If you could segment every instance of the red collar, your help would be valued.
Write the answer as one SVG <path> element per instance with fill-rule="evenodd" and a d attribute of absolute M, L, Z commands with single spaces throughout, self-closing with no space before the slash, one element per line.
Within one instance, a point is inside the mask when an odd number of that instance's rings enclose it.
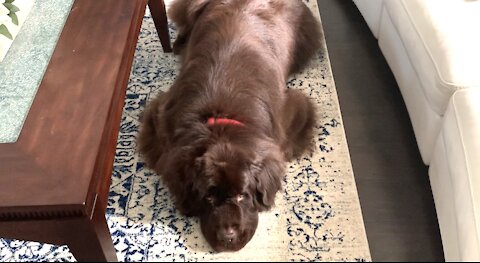
<path fill-rule="evenodd" d="M 239 121 L 233 119 L 225 118 L 220 118 L 210 117 L 207 122 L 208 126 L 212 126 L 216 124 L 223 125 L 243 126 L 245 126 L 245 124 Z"/>

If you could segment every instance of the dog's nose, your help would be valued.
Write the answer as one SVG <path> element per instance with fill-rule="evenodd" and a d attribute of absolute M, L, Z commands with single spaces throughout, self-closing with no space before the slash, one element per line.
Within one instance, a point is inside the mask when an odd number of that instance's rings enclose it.
<path fill-rule="evenodd" d="M 237 235 L 237 231 L 232 227 L 228 227 L 224 229 L 222 230 L 224 231 L 219 231 L 222 233 L 219 233 L 219 240 L 220 240 L 226 243 L 230 243 L 236 239 Z"/>

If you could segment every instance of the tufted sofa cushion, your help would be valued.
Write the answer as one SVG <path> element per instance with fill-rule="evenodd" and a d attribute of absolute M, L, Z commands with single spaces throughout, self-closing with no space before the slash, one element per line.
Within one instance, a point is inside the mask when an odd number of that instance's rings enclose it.
<path fill-rule="evenodd" d="M 408 110 L 421 155 L 425 164 L 429 164 L 436 139 L 439 133 L 444 113 L 450 98 L 456 90 L 467 88 L 480 88 L 480 76 L 477 72 L 480 64 L 480 37 L 476 32 L 480 23 L 480 12 L 480 0 L 383 0 L 381 4 L 380 16 L 378 27 L 378 39 L 379 45 L 398 83 Z M 368 9 L 368 2 L 359 0 L 364 6 L 358 10 Z M 370 12 L 377 9 L 377 5 L 372 2 Z"/>
<path fill-rule="evenodd" d="M 385 6 L 406 48 L 409 57 L 422 83 L 423 91 L 432 109 L 439 115 L 443 115 L 449 100 L 454 91 L 461 88 L 473 87 L 480 88 L 480 76 L 479 72 L 480 64 L 480 34 L 478 33 L 480 24 L 480 0 L 385 0 Z"/>

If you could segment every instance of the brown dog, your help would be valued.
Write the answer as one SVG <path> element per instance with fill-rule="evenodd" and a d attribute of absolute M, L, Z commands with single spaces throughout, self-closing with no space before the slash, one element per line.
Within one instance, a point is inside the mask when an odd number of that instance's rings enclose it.
<path fill-rule="evenodd" d="M 169 15 L 180 31 L 174 46 L 175 52 L 182 54 L 182 65 L 179 75 L 170 90 L 153 99 L 146 109 L 139 139 L 139 148 L 145 159 L 147 165 L 160 174 L 174 197 L 178 208 L 186 215 L 200 217 L 202 232 L 215 251 L 236 251 L 245 246 L 255 233 L 258 221 L 258 212 L 270 209 L 274 204 L 275 195 L 281 188 L 286 162 L 300 155 L 311 146 L 314 121 L 314 108 L 308 98 L 299 91 L 285 89 L 285 83 L 290 73 L 301 70 L 319 47 L 321 35 L 319 22 L 313 17 L 309 9 L 299 0 L 176 0 L 169 10 Z"/>

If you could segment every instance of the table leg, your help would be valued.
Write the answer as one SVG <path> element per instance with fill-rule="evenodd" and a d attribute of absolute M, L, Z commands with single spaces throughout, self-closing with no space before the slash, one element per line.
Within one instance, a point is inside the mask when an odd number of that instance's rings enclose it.
<path fill-rule="evenodd" d="M 106 221 L 103 211 L 97 211 L 92 219 L 86 217 L 80 218 L 41 220 L 0 221 L 0 237 L 12 239 L 26 240 L 59 245 L 67 245 L 77 261 L 106 261 L 117 262 L 116 253 Z"/>
<path fill-rule="evenodd" d="M 105 214 L 100 211 L 96 211 L 91 221 L 87 219 L 80 222 L 80 223 L 73 232 L 69 241 L 68 239 L 67 245 L 77 261 L 87 261 L 91 262 L 95 261 L 100 262 L 117 262 L 116 251 L 114 247 L 109 229 L 106 221 Z"/>
<path fill-rule="evenodd" d="M 167 17 L 165 5 L 163 0 L 149 0 L 148 3 L 149 8 L 161 42 L 164 52 L 172 52 L 171 46 L 169 32 Z"/>

